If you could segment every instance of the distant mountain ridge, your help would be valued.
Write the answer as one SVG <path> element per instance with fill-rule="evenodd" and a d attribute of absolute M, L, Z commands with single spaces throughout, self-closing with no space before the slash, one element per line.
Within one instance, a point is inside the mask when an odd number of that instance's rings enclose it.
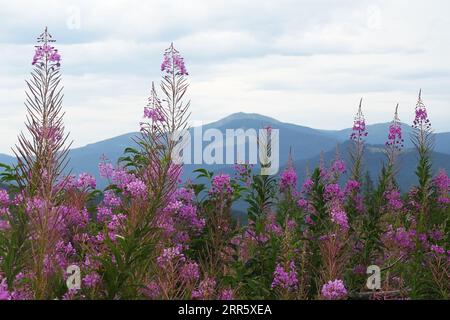
<path fill-rule="evenodd" d="M 299 173 L 303 176 L 307 163 L 311 168 L 316 164 L 322 151 L 326 159 L 334 155 L 337 145 L 342 145 L 341 150 L 344 160 L 346 156 L 345 147 L 351 132 L 351 128 L 340 130 L 321 130 L 279 121 L 273 118 L 253 113 L 247 113 L 239 112 L 203 126 L 203 131 L 212 128 L 218 129 L 224 134 L 226 129 L 258 129 L 269 126 L 280 131 L 280 167 L 284 167 L 288 160 L 289 151 L 292 150 L 293 160 Z M 99 187 L 105 186 L 105 182 L 101 180 L 98 174 L 98 164 L 103 155 L 114 163 L 122 154 L 126 147 L 135 145 L 132 138 L 139 134 L 135 132 L 122 135 L 70 150 L 70 163 L 68 167 L 74 173 L 89 172 L 99 179 Z M 367 126 L 368 131 L 366 160 L 368 164 L 367 168 L 373 177 L 377 175 L 383 159 L 382 153 L 373 150 L 381 150 L 386 140 L 390 123 L 381 123 Z M 435 152 L 433 156 L 436 160 L 436 164 L 450 172 L 450 132 L 446 133 L 436 133 L 435 138 Z M 413 183 L 412 172 L 415 154 L 408 149 L 412 147 L 409 136 L 412 128 L 404 123 L 405 151 L 403 156 L 407 165 L 403 165 L 399 174 L 402 175 L 404 170 L 405 175 L 401 182 L 406 188 Z M 183 179 L 193 179 L 192 171 L 200 167 L 204 167 L 212 171 L 229 171 L 226 165 L 185 165 Z M 15 158 L 8 155 L 0 154 L 0 163 L 15 164 Z M 210 143 L 204 142 L 204 146 Z"/>

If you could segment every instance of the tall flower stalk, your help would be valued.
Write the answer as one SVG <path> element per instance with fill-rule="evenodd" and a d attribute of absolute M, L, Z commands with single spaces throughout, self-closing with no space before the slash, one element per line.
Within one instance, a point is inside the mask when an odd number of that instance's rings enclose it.
<path fill-rule="evenodd" d="M 417 103 L 415 109 L 415 117 L 413 125 L 412 141 L 416 148 L 418 153 L 418 165 L 416 171 L 419 183 L 418 188 L 418 199 L 420 206 L 420 211 L 417 217 L 417 224 L 418 232 L 424 232 L 428 224 L 428 218 L 429 214 L 428 209 L 432 183 L 432 167 L 431 156 L 434 140 L 430 119 L 429 121 L 427 109 L 422 100 L 422 91 L 420 90 Z"/>
<path fill-rule="evenodd" d="M 362 163 L 364 151 L 364 145 L 365 139 L 368 134 L 366 127 L 366 122 L 362 110 L 362 98 L 361 98 L 357 113 L 355 117 L 351 135 L 350 138 L 353 142 L 353 144 L 350 155 L 353 162 L 352 175 L 352 179 L 356 181 L 360 181 L 361 177 L 362 167 Z"/>
<path fill-rule="evenodd" d="M 389 128 L 388 138 L 386 142 L 386 151 L 388 162 L 388 168 L 390 172 L 395 171 L 395 164 L 399 154 L 404 146 L 404 139 L 403 137 L 401 123 L 398 112 L 399 105 L 397 104 L 393 120 Z"/>
<path fill-rule="evenodd" d="M 18 159 L 18 166 L 20 174 L 19 179 L 21 186 L 25 188 L 30 196 L 39 196 L 49 198 L 54 196 L 54 186 L 67 163 L 66 159 L 69 146 L 65 144 L 68 136 L 64 134 L 62 103 L 63 95 L 61 86 L 60 63 L 61 57 L 57 50 L 52 45 L 55 41 L 46 29 L 38 38 L 38 43 L 32 63 L 34 67 L 30 80 L 26 82 L 28 89 L 26 93 L 27 98 L 25 103 L 27 110 L 27 118 L 26 127 L 28 136 L 22 132 L 19 136 L 19 142 L 14 151 Z"/>
<path fill-rule="evenodd" d="M 47 293 L 48 278 L 49 274 L 48 268 L 52 263 L 51 258 L 57 241 L 59 237 L 57 225 L 61 222 L 61 213 L 56 207 L 58 200 L 58 195 L 64 180 L 62 174 L 67 164 L 68 145 L 66 143 L 68 136 L 64 132 L 62 105 L 63 94 L 61 85 L 60 64 L 61 57 L 57 49 L 51 45 L 55 42 L 46 27 L 44 31 L 38 38 L 38 42 L 32 62 L 34 68 L 31 74 L 31 78 L 27 83 L 26 99 L 27 117 L 26 127 L 27 133 L 20 133 L 15 151 L 18 162 L 18 182 L 28 203 L 27 212 L 30 219 L 31 245 L 32 272 L 36 275 L 32 280 L 36 298 L 44 298 Z"/>
<path fill-rule="evenodd" d="M 151 281 L 158 273 L 159 266 L 155 263 L 155 259 L 164 247 L 174 245 L 172 236 L 175 221 L 173 215 L 178 209 L 179 201 L 174 198 L 182 167 L 173 157 L 175 149 L 180 144 L 179 135 L 187 129 L 190 103 L 183 100 L 188 87 L 187 78 L 188 74 L 183 59 L 172 43 L 165 51 L 161 69 L 163 76 L 161 83 L 162 99 L 159 98 L 153 83 L 147 105 L 144 109 L 144 117 L 145 121 L 141 122 L 141 135 L 135 139 L 141 149 L 126 148 L 126 156 L 119 160 L 128 170 L 124 175 L 130 178 L 119 188 L 128 198 L 123 207 L 127 217 L 122 228 L 123 239 L 109 242 L 111 252 L 121 252 L 120 263 L 115 264 L 109 253 L 102 258 L 111 267 L 103 271 L 103 277 L 107 279 L 107 298 L 136 296 L 138 287 L 146 282 Z"/>
<path fill-rule="evenodd" d="M 432 163 L 431 156 L 433 148 L 433 134 L 430 121 L 428 117 L 428 112 L 426 107 L 422 100 L 422 92 L 420 89 L 417 103 L 415 109 L 415 117 L 413 125 L 412 141 L 416 148 L 418 155 L 418 163 L 416 173 L 419 182 L 415 195 L 415 200 L 417 204 L 417 210 L 414 216 L 415 222 L 415 248 L 410 266 L 411 268 L 410 273 L 415 275 L 407 278 L 412 290 L 411 296 L 415 297 L 421 297 L 427 291 L 427 270 L 424 270 L 423 266 L 425 259 L 425 248 L 423 240 L 426 239 L 426 232 L 431 229 L 431 209 L 432 205 L 431 201 L 432 191 Z"/>

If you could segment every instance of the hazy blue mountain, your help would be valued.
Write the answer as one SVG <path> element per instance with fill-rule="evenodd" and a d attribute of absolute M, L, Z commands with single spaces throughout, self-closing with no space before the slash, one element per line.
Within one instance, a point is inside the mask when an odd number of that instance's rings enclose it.
<path fill-rule="evenodd" d="M 378 123 L 380 124 L 368 125 L 367 130 L 369 134 L 366 140 L 368 144 L 382 145 L 386 142 L 389 129 L 390 123 Z M 443 153 L 450 154 L 450 133 L 446 132 L 447 133 L 435 133 L 435 151 Z M 337 139 L 342 142 L 346 141 L 350 136 L 352 129 L 350 128 L 340 130 L 321 130 L 327 136 Z M 412 126 L 402 123 L 402 126 L 405 143 L 404 142 L 405 148 L 410 148 L 414 147 L 414 146 L 411 140 L 411 135 L 413 131 Z"/>
<path fill-rule="evenodd" d="M 6 164 L 9 165 L 14 164 L 16 160 L 14 159 L 16 158 L 5 154 L 0 154 L 0 163 Z"/>
<path fill-rule="evenodd" d="M 116 163 L 118 158 L 122 156 L 125 148 L 135 146 L 135 142 L 131 139 L 137 135 L 137 133 L 129 133 L 109 139 L 86 145 L 87 146 L 72 149 L 69 153 L 70 163 L 69 168 L 72 167 L 72 171 L 76 173 L 84 172 L 88 172 L 97 176 L 98 178 L 98 165 L 104 155 L 110 162 Z"/>
<path fill-rule="evenodd" d="M 257 114 L 241 113 L 233 114 L 218 121 L 203 126 L 203 131 L 212 128 L 218 129 L 223 133 L 228 129 L 258 129 L 268 126 L 280 130 L 280 167 L 286 166 L 289 153 L 292 149 L 292 156 L 299 174 L 303 176 L 308 163 L 310 168 L 317 164 L 321 152 L 323 152 L 327 161 L 334 157 L 336 145 L 341 144 L 342 158 L 347 159 L 345 149 L 352 129 L 336 130 L 320 130 L 288 123 L 284 123 L 272 118 Z M 72 173 L 91 172 L 99 181 L 99 186 L 104 187 L 106 182 L 100 179 L 98 175 L 98 163 L 104 154 L 111 162 L 115 163 L 126 147 L 135 145 L 132 139 L 139 133 L 129 133 L 70 150 L 70 163 L 68 167 Z M 368 146 L 366 156 L 367 166 L 374 179 L 378 173 L 383 159 L 381 149 L 386 139 L 389 123 L 383 123 L 368 126 L 369 135 L 367 139 Z M 446 168 L 450 173 L 450 133 L 438 133 L 436 137 L 436 153 L 433 155 L 436 167 Z M 415 164 L 415 153 L 407 150 L 402 157 L 402 164 L 399 176 L 402 186 L 407 187 L 414 184 L 413 168 Z M 215 165 L 186 165 L 183 171 L 183 180 L 194 178 L 191 171 L 204 166 L 211 171 L 231 173 L 233 166 Z M 0 162 L 10 164 L 15 163 L 15 158 L 4 154 L 0 154 Z M 412 146 L 408 136 L 411 128 L 404 124 L 406 150 Z M 203 146 L 209 145 L 211 142 L 204 142 Z"/>

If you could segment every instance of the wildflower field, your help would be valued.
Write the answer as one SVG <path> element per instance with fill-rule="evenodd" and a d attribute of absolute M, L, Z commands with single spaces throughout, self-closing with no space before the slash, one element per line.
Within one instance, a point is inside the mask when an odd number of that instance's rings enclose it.
<path fill-rule="evenodd" d="M 70 139 L 64 129 L 61 72 L 62 57 L 47 29 L 39 38 L 32 61 L 32 71 L 26 86 L 26 132 L 20 135 L 14 150 L 18 161 L 16 166 L 0 165 L 0 300 L 59 299 L 227 300 L 240 299 L 251 300 L 450 299 L 450 179 L 444 171 L 434 173 L 432 169 L 433 129 L 421 93 L 414 111 L 413 136 L 404 136 L 397 109 L 386 137 L 385 161 L 376 183 L 369 183 L 365 177 L 364 166 L 365 138 L 369 135 L 360 103 L 351 136 L 350 163 L 345 163 L 338 155 L 332 163 L 323 163 L 309 172 L 309 177 L 299 186 L 296 170 L 292 162 L 277 175 L 263 175 L 252 165 L 236 163 L 234 175 L 199 169 L 195 180 L 184 182 L 179 179 L 184 166 L 174 162 L 172 155 L 179 142 L 168 137 L 189 126 L 190 104 L 185 95 L 188 89 L 188 70 L 181 55 L 172 45 L 164 52 L 161 67 L 162 79 L 159 86 L 152 85 L 142 119 L 135 119 L 141 134 L 135 137 L 138 147 L 127 147 L 118 163 L 110 163 L 107 158 L 99 159 L 98 171 L 109 184 L 104 190 L 97 190 L 97 182 L 90 173 L 68 176 Z M 396 182 L 398 159 L 406 139 L 413 139 L 417 155 L 416 186 L 402 194 Z M 247 204 L 245 223 L 233 214 L 232 207 L 238 200 Z M 343 179 L 345 171 L 351 179 Z"/>

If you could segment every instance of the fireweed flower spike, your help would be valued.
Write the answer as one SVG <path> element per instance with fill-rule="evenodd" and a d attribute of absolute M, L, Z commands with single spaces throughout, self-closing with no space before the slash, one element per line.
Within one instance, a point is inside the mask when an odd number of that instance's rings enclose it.
<path fill-rule="evenodd" d="M 362 98 L 361 98 L 357 114 L 356 114 L 351 134 L 350 139 L 358 143 L 363 143 L 365 138 L 369 134 L 366 130 L 366 124 L 364 116 L 362 110 Z"/>
<path fill-rule="evenodd" d="M 433 132 L 431 127 L 431 123 L 428 117 L 428 111 L 422 99 L 422 90 L 420 90 L 417 103 L 415 109 L 415 118 L 413 124 L 412 140 L 418 153 L 418 166 L 416 170 L 416 175 L 418 176 L 419 184 L 417 194 L 421 209 L 418 214 L 417 221 L 418 219 L 418 232 L 423 233 L 428 224 L 427 220 L 429 219 L 429 205 L 432 183 L 432 171 L 431 173 L 432 164 L 431 155 L 433 147 Z"/>
<path fill-rule="evenodd" d="M 426 130 L 430 130 L 431 128 L 431 123 L 428 117 L 427 107 L 423 104 L 422 97 L 422 90 L 420 90 L 419 93 L 418 101 L 415 108 L 415 118 L 413 124 L 413 128 Z"/>
<path fill-rule="evenodd" d="M 361 98 L 357 113 L 355 117 L 351 135 L 350 138 L 353 142 L 353 147 L 351 151 L 351 157 L 353 162 L 352 175 L 352 180 L 359 181 L 361 177 L 362 163 L 363 154 L 364 150 L 364 145 L 365 139 L 368 135 L 366 127 L 366 122 L 362 110 L 362 98 Z"/>
<path fill-rule="evenodd" d="M 51 188 L 67 163 L 66 159 L 69 146 L 64 146 L 68 137 L 64 133 L 62 106 L 62 90 L 59 86 L 61 80 L 59 70 L 61 57 L 56 49 L 49 45 L 55 42 L 47 29 L 37 38 L 40 45 L 36 46 L 36 53 L 33 59 L 34 68 L 31 81 L 27 81 L 28 88 L 26 105 L 29 116 L 26 127 L 31 136 L 30 140 L 21 133 L 19 137 L 19 144 L 14 152 L 18 158 L 19 166 L 21 173 L 21 182 L 29 188 L 34 193 L 39 185 Z M 51 190 L 44 191 L 49 194 Z"/>
<path fill-rule="evenodd" d="M 166 74 L 177 75 L 188 75 L 188 73 L 186 69 L 184 59 L 174 47 L 172 42 L 170 47 L 165 51 L 163 61 L 161 65 L 161 71 L 168 73 Z"/>
<path fill-rule="evenodd" d="M 398 109 L 399 105 L 397 104 L 395 111 L 394 118 L 389 128 L 388 137 L 386 143 L 386 149 L 389 166 L 394 166 L 397 157 L 399 152 L 403 149 L 404 145 L 404 138 L 402 132 L 401 122 L 398 113 Z"/>
<path fill-rule="evenodd" d="M 398 114 L 398 109 L 399 105 L 397 104 L 395 113 L 394 118 L 391 125 L 390 124 L 389 130 L 388 139 L 386 143 L 386 146 L 390 146 L 394 148 L 394 149 L 401 150 L 404 146 L 404 140 L 402 135 L 402 131 L 401 124 Z"/>
<path fill-rule="evenodd" d="M 346 298 L 347 294 L 347 289 L 346 289 L 343 281 L 336 279 L 338 280 L 330 281 L 322 287 L 321 294 L 323 299 L 328 300 L 342 300 Z"/>

